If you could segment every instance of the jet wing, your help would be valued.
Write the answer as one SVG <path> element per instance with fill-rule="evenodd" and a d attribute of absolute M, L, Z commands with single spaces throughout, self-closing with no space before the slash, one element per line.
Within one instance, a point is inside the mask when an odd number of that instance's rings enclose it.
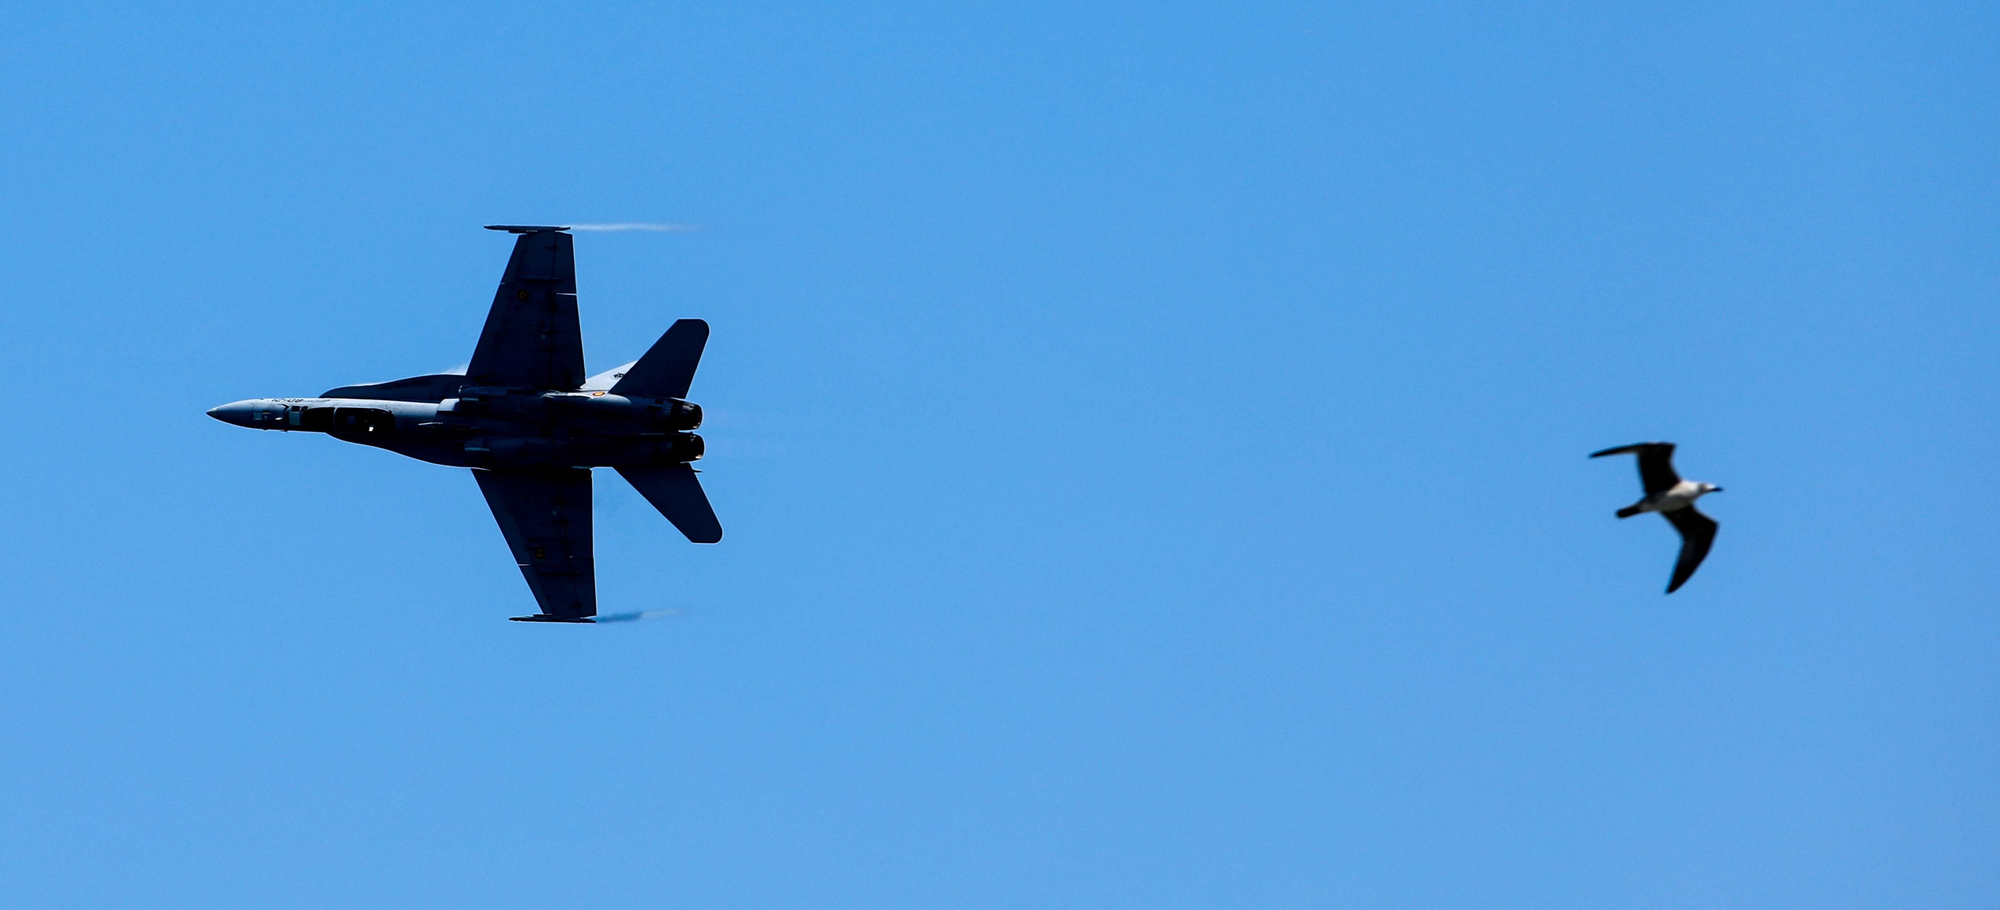
<path fill-rule="evenodd" d="M 584 380 L 584 363 L 578 316 L 572 236 L 557 229 L 521 228 L 467 371 L 467 384 L 522 388 L 573 390 Z"/>
<path fill-rule="evenodd" d="M 596 615 L 592 522 L 592 491 L 590 470 L 577 468 L 521 470 L 474 470 L 474 475 L 544 616 L 559 619 L 584 619 Z"/>

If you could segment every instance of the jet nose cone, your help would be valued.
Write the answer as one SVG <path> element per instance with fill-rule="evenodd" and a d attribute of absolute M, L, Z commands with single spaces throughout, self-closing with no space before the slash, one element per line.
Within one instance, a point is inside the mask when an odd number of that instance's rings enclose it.
<path fill-rule="evenodd" d="M 257 405 L 255 400 L 246 400 L 221 405 L 207 410 L 207 415 L 223 422 L 239 426 L 252 426 Z"/>

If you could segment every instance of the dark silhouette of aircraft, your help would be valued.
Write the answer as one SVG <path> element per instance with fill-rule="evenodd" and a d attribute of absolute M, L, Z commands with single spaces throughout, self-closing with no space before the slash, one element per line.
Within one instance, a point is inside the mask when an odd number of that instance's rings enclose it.
<path fill-rule="evenodd" d="M 469 366 L 463 374 L 437 374 L 331 389 L 319 397 L 249 399 L 216 407 L 206 413 L 224 422 L 256 429 L 317 432 L 441 465 L 471 468 L 540 609 L 515 621 L 592 622 L 597 613 L 593 553 L 591 468 L 613 467 L 692 542 L 717 543 L 723 532 L 690 463 L 703 457 L 701 407 L 685 400 L 710 331 L 706 321 L 679 319 L 638 361 L 586 378 L 579 326 L 572 236 L 565 227 L 491 225 L 518 236 Z"/>

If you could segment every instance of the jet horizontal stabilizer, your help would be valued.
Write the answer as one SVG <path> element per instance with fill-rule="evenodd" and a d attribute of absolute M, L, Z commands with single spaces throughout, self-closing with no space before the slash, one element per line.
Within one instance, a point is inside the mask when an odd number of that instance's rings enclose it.
<path fill-rule="evenodd" d="M 723 531 L 693 469 L 687 463 L 665 467 L 638 467 L 620 466 L 616 470 L 680 531 L 693 543 L 715 543 L 721 540 Z"/>
<path fill-rule="evenodd" d="M 526 622 L 581 623 L 586 624 L 593 624 L 595 619 L 587 617 L 570 617 L 554 616 L 546 614 L 535 614 L 526 616 L 509 617 L 509 621 Z"/>
<path fill-rule="evenodd" d="M 485 225 L 487 230 L 503 231 L 516 234 L 561 231 L 568 231 L 570 226 L 526 225 Z"/>

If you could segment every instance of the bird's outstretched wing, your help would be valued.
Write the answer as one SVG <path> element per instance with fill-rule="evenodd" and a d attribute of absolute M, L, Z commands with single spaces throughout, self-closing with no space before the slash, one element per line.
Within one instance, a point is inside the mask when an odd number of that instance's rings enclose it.
<path fill-rule="evenodd" d="M 1618 454 L 1633 453 L 1637 455 L 1638 466 L 1645 494 L 1650 496 L 1671 488 L 1681 481 L 1671 462 L 1675 444 L 1664 442 L 1652 442 L 1628 445 L 1606 449 L 1590 454 L 1592 458 Z"/>
<path fill-rule="evenodd" d="M 1708 554 L 1719 526 L 1717 522 L 1700 513 L 1692 505 L 1677 510 L 1660 513 L 1674 526 L 1683 538 L 1683 543 L 1667 593 L 1671 594 L 1688 580 Z"/>

